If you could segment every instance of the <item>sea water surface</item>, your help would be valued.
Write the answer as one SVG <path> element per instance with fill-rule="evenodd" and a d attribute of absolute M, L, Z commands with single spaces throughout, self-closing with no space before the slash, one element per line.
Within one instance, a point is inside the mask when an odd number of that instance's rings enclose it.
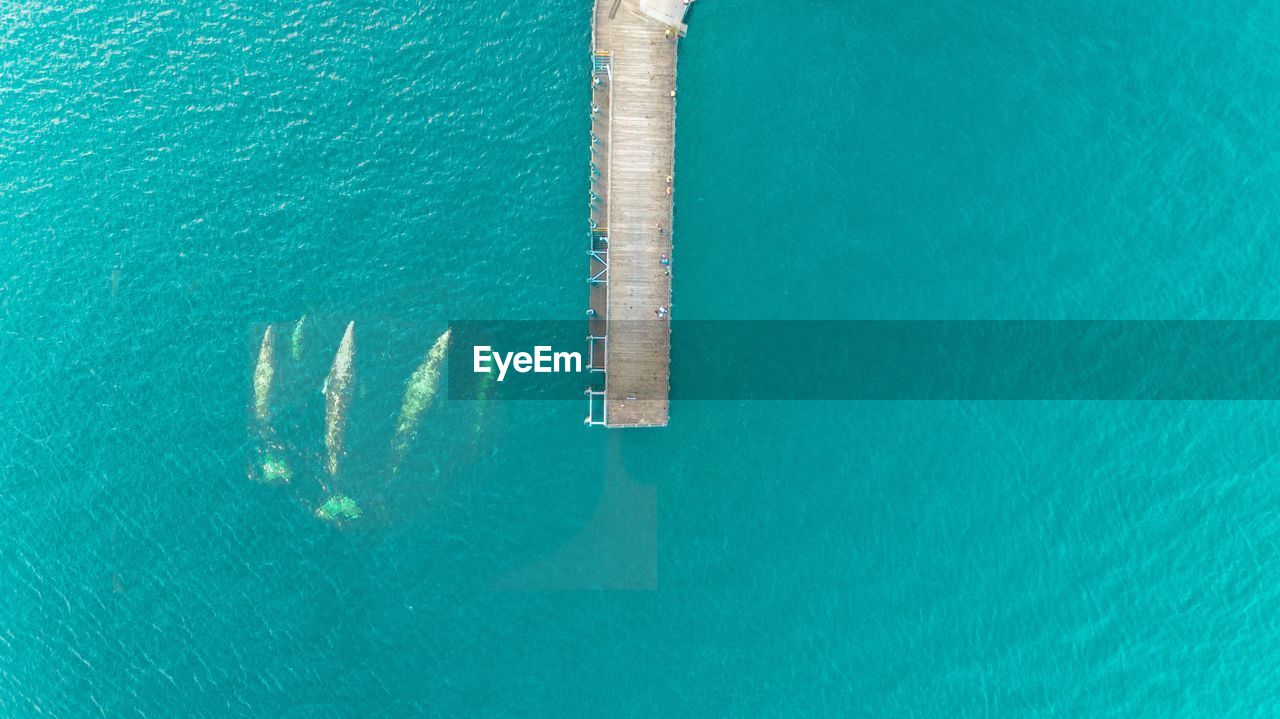
<path fill-rule="evenodd" d="M 575 319 L 585 308 L 589 6 L 566 0 L 192 4 L 129 0 L 94 4 L 0 4 L 0 650 L 0 715 L 13 717 L 824 716 L 1266 716 L 1279 688 L 1280 412 L 1272 402 L 691 402 L 674 405 L 668 429 L 614 433 L 581 427 L 585 402 L 434 402 L 396 473 L 392 443 L 405 383 L 451 319 Z M 1280 155 L 1280 5 L 1262 3 L 700 2 L 681 47 L 675 226 L 675 317 L 746 319 L 1273 319 L 1280 311 Z M 323 383 L 347 322 L 356 321 L 356 360 L 341 469 L 325 471 Z M 283 487 L 254 480 L 266 435 L 254 413 L 254 365 L 266 326 L 277 328 L 269 436 L 294 473 Z M 339 528 L 312 516 L 318 501 L 335 488 L 359 499 L 366 515 Z M 296 361 L 289 333 L 307 316 Z"/>

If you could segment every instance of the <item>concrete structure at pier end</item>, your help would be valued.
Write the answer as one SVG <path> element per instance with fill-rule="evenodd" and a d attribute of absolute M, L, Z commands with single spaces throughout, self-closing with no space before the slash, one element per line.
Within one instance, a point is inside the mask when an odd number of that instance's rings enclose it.
<path fill-rule="evenodd" d="M 595 382 L 587 391 L 589 402 L 587 424 L 614 427 L 666 426 L 669 416 L 671 286 L 677 49 L 686 30 L 685 15 L 689 7 L 683 0 L 596 0 L 592 16 L 591 80 L 592 90 L 589 281 L 589 363 Z"/>

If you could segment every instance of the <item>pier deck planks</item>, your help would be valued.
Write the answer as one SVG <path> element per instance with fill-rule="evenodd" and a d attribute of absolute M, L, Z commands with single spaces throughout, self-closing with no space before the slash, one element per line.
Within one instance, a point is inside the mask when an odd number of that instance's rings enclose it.
<path fill-rule="evenodd" d="M 671 307 L 671 276 L 660 262 L 662 255 L 671 256 L 672 195 L 668 178 L 674 178 L 674 132 L 677 42 L 685 5 L 678 0 L 598 0 L 594 14 L 595 51 L 608 51 L 612 64 L 612 78 L 608 93 L 607 189 L 603 199 L 608 208 L 609 252 L 605 416 L 608 426 L 664 426 L 668 423 L 669 403 L 670 326 L 667 318 L 658 318 L 655 309 Z"/>

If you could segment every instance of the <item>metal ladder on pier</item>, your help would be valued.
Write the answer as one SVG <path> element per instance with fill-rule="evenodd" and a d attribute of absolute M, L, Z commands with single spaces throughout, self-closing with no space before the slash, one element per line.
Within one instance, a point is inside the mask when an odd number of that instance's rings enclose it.
<path fill-rule="evenodd" d="M 611 54 L 607 51 L 598 51 L 592 56 L 593 64 L 592 71 L 594 75 L 604 75 L 611 78 Z"/>
<path fill-rule="evenodd" d="M 592 387 L 587 389 L 584 393 L 588 400 L 588 413 L 583 423 L 588 426 L 607 426 L 606 397 L 604 390 Z"/>
<path fill-rule="evenodd" d="M 592 231 L 591 248 L 588 252 L 590 258 L 591 272 L 589 282 L 593 284 L 608 284 L 608 237 L 606 228 L 597 228 Z"/>

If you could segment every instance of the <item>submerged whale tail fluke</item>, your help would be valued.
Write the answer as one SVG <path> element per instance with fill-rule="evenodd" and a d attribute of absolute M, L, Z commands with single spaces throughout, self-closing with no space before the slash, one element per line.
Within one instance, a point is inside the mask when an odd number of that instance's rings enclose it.
<path fill-rule="evenodd" d="M 323 391 L 326 397 L 326 426 L 325 443 L 328 455 L 326 467 L 330 475 L 337 474 L 339 458 L 342 449 L 351 389 L 355 351 L 354 340 L 354 320 L 348 324 L 325 383 Z"/>
<path fill-rule="evenodd" d="M 268 484 L 282 484 L 289 483 L 292 478 L 292 471 L 288 463 L 278 452 L 278 448 L 270 448 L 261 459 L 261 479 Z"/>
<path fill-rule="evenodd" d="M 315 511 L 315 516 L 326 521 L 336 522 L 342 520 L 354 520 L 362 516 L 363 512 L 353 499 L 340 493 L 328 497 Z"/>
<path fill-rule="evenodd" d="M 254 390 L 254 409 L 257 420 L 265 426 L 269 416 L 269 408 L 270 392 L 274 376 L 274 331 L 272 326 L 268 326 L 264 333 L 261 343 L 253 380 Z"/>
<path fill-rule="evenodd" d="M 422 415 L 430 405 L 434 398 L 439 384 L 441 369 L 447 355 L 448 346 L 451 338 L 451 330 L 447 329 L 435 342 L 422 363 L 412 375 L 408 383 L 397 422 L 395 436 L 393 440 L 393 472 L 397 469 L 404 457 L 415 434 Z"/>

